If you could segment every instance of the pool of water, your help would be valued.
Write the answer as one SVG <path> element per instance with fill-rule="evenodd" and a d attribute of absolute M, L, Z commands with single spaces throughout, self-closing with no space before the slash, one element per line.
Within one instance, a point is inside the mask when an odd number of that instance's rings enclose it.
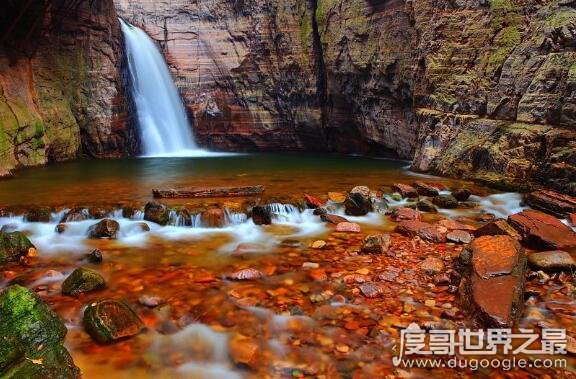
<path fill-rule="evenodd" d="M 281 196 L 298 193 L 324 194 L 328 191 L 346 191 L 357 185 L 366 185 L 375 189 L 400 181 L 414 181 L 419 175 L 406 171 L 409 162 L 349 156 L 301 154 L 247 154 L 209 157 L 167 158 L 136 158 L 132 159 L 77 161 L 18 171 L 14 178 L 0 181 L 0 205 L 55 205 L 115 203 L 150 200 L 152 188 L 168 188 L 192 186 L 214 186 L 265 185 L 267 196 Z M 459 183 L 454 180 L 436 179 L 448 185 Z"/>

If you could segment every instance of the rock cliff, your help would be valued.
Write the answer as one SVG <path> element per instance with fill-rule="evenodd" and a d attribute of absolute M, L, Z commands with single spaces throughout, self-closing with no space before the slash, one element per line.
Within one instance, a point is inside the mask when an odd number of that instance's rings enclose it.
<path fill-rule="evenodd" d="M 535 182 L 573 195 L 576 191 L 576 2 L 567 0 L 205 0 L 113 0 L 117 14 L 145 30 L 156 40 L 167 58 L 194 125 L 196 135 L 201 145 L 228 150 L 305 150 L 371 154 L 411 159 L 416 170 L 482 180 L 494 185 L 522 187 Z M 126 123 L 126 101 L 121 78 L 121 39 L 112 0 L 97 2 L 83 1 L 64 21 L 45 29 L 30 59 L 23 53 L 15 60 L 7 56 L 5 43 L 0 69 L 2 133 L 0 137 L 2 168 L 56 161 L 83 155 L 102 157 L 137 153 L 138 143 L 131 122 Z M 55 24 L 50 17 L 43 15 L 44 24 Z"/>
<path fill-rule="evenodd" d="M 84 1 L 54 0 L 49 2 L 32 1 L 8 2 L 1 6 L 0 27 L 2 34 L 0 50 L 0 173 L 6 174 L 13 168 L 38 165 L 85 156 L 102 158 L 122 156 L 137 150 L 137 141 L 128 121 L 120 67 L 122 55 L 120 31 L 112 0 L 94 2 Z"/>
<path fill-rule="evenodd" d="M 196 134 L 203 144 L 218 148 L 241 150 L 299 149 L 377 154 L 414 159 L 414 169 L 479 179 L 494 185 L 521 187 L 530 180 L 574 194 L 576 171 L 576 3 L 565 0 L 345 0 L 231 1 L 217 0 L 197 2 L 180 1 L 116 0 L 117 10 L 123 17 L 149 31 L 165 52 L 194 121 Z"/>

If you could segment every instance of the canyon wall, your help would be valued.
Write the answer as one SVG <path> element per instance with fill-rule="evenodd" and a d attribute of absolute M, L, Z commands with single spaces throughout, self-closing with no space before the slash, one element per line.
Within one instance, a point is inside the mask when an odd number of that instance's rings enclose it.
<path fill-rule="evenodd" d="M 562 0 L 290 0 L 283 1 L 239 0 L 186 1 L 116 0 L 118 14 L 149 32 L 159 43 L 169 61 L 192 118 L 199 141 L 213 148 L 240 150 L 308 150 L 374 154 L 411 159 L 416 170 L 483 180 L 493 185 L 521 187 L 533 181 L 571 193 L 576 193 L 576 1 Z"/>
<path fill-rule="evenodd" d="M 1 6 L 0 29 L 2 33 L 2 43 L 0 47 L 0 174 L 7 174 L 13 168 L 40 165 L 50 162 L 67 160 L 84 156 L 101 158 L 125 156 L 138 150 L 137 139 L 129 121 L 120 68 L 122 60 L 121 36 L 113 1 L 80 1 L 56 0 L 47 3 L 38 1 L 7 3 Z"/>

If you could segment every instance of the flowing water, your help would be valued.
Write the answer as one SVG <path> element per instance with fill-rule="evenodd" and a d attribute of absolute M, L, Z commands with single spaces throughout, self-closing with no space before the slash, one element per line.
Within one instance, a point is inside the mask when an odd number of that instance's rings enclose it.
<path fill-rule="evenodd" d="M 135 103 L 144 151 L 145 156 L 187 156 L 204 155 L 205 151 L 199 150 L 194 140 L 190 123 L 187 117 L 183 103 L 171 76 L 164 58 L 154 41 L 142 30 L 120 19 L 124 39 L 132 88 L 131 87 L 132 97 Z"/>
<path fill-rule="evenodd" d="M 247 154 L 232 156 L 193 158 L 156 158 L 74 162 L 21 171 L 12 179 L 0 182 L 0 206 L 12 207 L 0 220 L 0 228 L 24 231 L 38 248 L 36 263 L 29 267 L 6 265 L 0 284 L 20 283 L 34 289 L 63 317 L 70 329 L 66 344 L 86 378 L 200 378 L 316 377 L 312 374 L 297 376 L 313 368 L 325 372 L 346 371 L 349 365 L 365 364 L 375 359 L 386 363 L 390 358 L 390 339 L 398 334 L 395 324 L 407 322 L 398 311 L 398 303 L 413 302 L 417 308 L 424 298 L 433 296 L 439 304 L 431 314 L 420 310 L 418 319 L 424 322 L 442 311 L 441 304 L 454 301 L 453 295 L 431 294 L 427 286 L 429 278 L 419 276 L 413 268 L 422 258 L 421 248 L 408 238 L 396 237 L 397 257 L 383 257 L 390 263 L 374 265 L 370 257 L 351 257 L 347 249 L 361 244 L 363 234 L 391 232 L 396 224 L 385 214 L 374 212 L 362 217 L 346 217 L 362 226 L 362 235 L 339 235 L 311 211 L 293 206 L 307 193 L 325 198 L 329 191 L 344 192 L 359 184 L 387 193 L 392 183 L 425 180 L 453 188 L 463 186 L 472 187 L 476 195 L 471 199 L 482 206 L 471 209 L 447 210 L 435 215 L 428 214 L 425 219 L 431 221 L 444 217 L 458 218 L 474 224 L 473 218 L 487 211 L 503 218 L 522 209 L 521 195 L 512 193 L 498 193 L 462 181 L 418 175 L 405 170 L 406 162 L 356 157 L 304 154 Z M 163 226 L 148 222 L 149 232 L 142 230 L 143 214 L 139 210 L 130 217 L 122 217 L 121 204 L 142 205 L 151 199 L 151 189 L 156 187 L 258 185 L 267 188 L 261 202 L 272 203 L 273 225 L 257 226 L 245 214 L 241 205 L 254 198 L 187 200 L 166 203 L 186 207 L 192 212 L 192 226 L 185 226 L 176 212 L 172 213 L 170 225 Z M 313 296 L 321 296 L 326 290 L 326 282 L 312 280 L 301 266 L 306 262 L 318 262 L 334 275 L 368 269 L 401 276 L 402 282 L 390 283 L 380 308 L 372 308 L 351 298 L 329 302 L 321 307 L 307 300 Z M 146 332 L 134 338 L 109 346 L 96 345 L 82 329 L 82 312 L 86 303 L 103 298 L 126 299 L 137 311 L 149 328 Z M 56 227 L 68 208 L 85 207 L 85 214 L 94 206 L 103 206 L 106 216 L 119 221 L 120 231 L 117 240 L 95 240 L 87 238 L 88 229 L 98 219 L 70 222 L 64 233 L 56 233 Z M 73 298 L 61 296 L 61 282 L 79 265 L 97 269 L 107 280 L 107 289 Z M 374 313 L 376 309 L 385 312 L 378 323 L 382 335 L 366 341 L 366 328 L 348 332 L 331 324 L 332 317 L 349 317 L 353 329 L 357 319 L 375 328 Z M 231 357 L 239 355 L 235 343 L 247 338 L 254 343 L 262 361 L 251 371 L 236 365 Z M 269 275 L 263 281 L 245 283 L 226 280 L 225 275 L 247 267 L 255 267 Z M 225 225 L 219 228 L 204 225 L 197 213 L 213 206 L 225 206 Z M 50 222 L 27 222 L 23 214 L 30 204 L 54 206 Z M 102 250 L 105 261 L 99 265 L 89 264 L 82 258 L 95 248 Z M 333 344 L 357 346 L 358 351 L 334 359 Z M 433 247 L 443 254 L 457 256 L 462 247 L 446 244 Z M 160 297 L 162 305 L 152 309 L 141 304 L 141 298 Z M 319 239 L 327 241 L 331 249 L 310 251 L 310 244 Z M 412 205 L 408 200 L 396 201 L 385 195 L 390 206 Z M 343 206 L 334 204 L 334 213 L 344 216 Z M 241 355 L 255 346 L 241 344 Z M 438 377 L 448 375 L 440 370 Z"/>

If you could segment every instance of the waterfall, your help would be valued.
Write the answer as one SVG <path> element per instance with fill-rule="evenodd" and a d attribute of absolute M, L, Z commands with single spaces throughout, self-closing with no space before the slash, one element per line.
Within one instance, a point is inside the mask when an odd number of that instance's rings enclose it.
<path fill-rule="evenodd" d="M 142 30 L 120 19 L 121 26 L 125 41 L 128 64 L 132 87 L 131 91 L 136 109 L 143 147 L 144 156 L 179 156 L 202 155 L 202 151 L 197 148 L 182 100 L 174 83 L 164 58 L 154 41 Z"/>

